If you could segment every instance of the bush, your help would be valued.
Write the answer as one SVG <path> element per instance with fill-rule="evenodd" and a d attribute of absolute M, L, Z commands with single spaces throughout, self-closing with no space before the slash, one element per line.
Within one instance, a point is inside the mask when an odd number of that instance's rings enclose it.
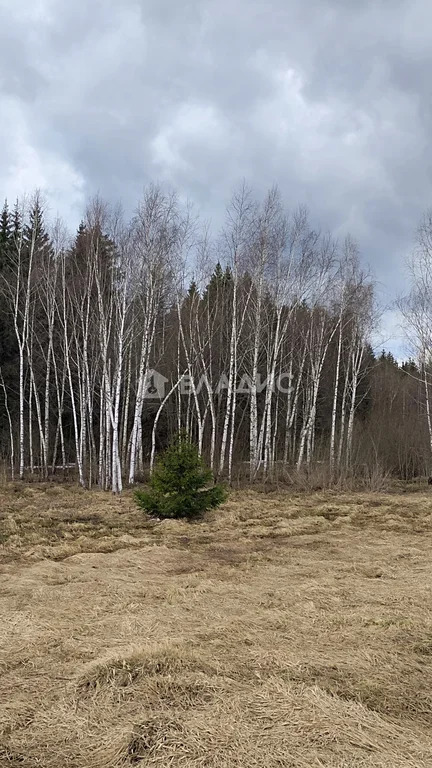
<path fill-rule="evenodd" d="M 151 477 L 149 491 L 135 491 L 135 498 L 138 505 L 144 510 L 161 518 L 184 518 L 191 519 L 200 517 L 206 510 L 219 506 L 226 498 L 225 489 L 220 485 L 213 485 L 208 487 L 213 480 L 212 472 L 204 466 L 203 460 L 198 453 L 197 447 L 190 442 L 186 436 L 180 434 L 160 458 Z"/>

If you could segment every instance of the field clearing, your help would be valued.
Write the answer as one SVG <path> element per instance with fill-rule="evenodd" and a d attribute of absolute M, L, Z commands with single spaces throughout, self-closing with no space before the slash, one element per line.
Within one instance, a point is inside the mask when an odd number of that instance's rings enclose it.
<path fill-rule="evenodd" d="M 432 764 L 432 493 L 348 494 L 327 492 L 308 494 L 233 492 L 228 502 L 200 523 L 149 520 L 135 508 L 130 494 L 120 498 L 70 487 L 18 485 L 0 488 L 0 766 L 27 768 L 113 768 L 123 766 L 169 766 L 173 768 L 358 768 L 421 768 Z"/>

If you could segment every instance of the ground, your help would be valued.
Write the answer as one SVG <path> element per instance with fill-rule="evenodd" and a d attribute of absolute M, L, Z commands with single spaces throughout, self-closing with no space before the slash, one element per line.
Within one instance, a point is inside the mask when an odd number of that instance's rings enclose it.
<path fill-rule="evenodd" d="M 130 494 L 116 500 L 108 494 L 58 486 L 14 485 L 0 489 L 0 766 L 36 767 L 111 768 L 130 765 L 181 768 L 331 768 L 419 768 L 432 765 L 432 493 L 354 494 L 323 493 L 309 494 L 234 492 L 227 503 L 201 523 L 150 520 L 135 508 Z"/>

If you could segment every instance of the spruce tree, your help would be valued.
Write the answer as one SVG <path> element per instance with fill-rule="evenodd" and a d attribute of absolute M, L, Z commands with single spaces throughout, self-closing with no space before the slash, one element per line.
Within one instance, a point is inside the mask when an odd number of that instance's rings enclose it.
<path fill-rule="evenodd" d="M 136 491 L 135 496 L 138 506 L 150 513 L 160 518 L 184 518 L 191 519 L 200 517 L 206 510 L 219 506 L 225 499 L 226 495 L 224 489 L 221 485 L 210 485 L 213 480 L 212 472 L 206 468 L 197 448 L 184 434 L 180 434 L 171 444 L 159 460 L 150 481 L 150 491 Z"/>
<path fill-rule="evenodd" d="M 11 218 L 12 222 L 11 226 L 12 226 L 11 236 L 14 247 L 18 244 L 22 235 L 22 218 L 18 199 L 17 199 L 14 206 L 13 212 Z"/>
<path fill-rule="evenodd" d="M 8 261 L 8 255 L 10 252 L 12 241 L 12 225 L 7 200 L 5 200 L 0 217 L 0 272 L 2 272 Z"/>
<path fill-rule="evenodd" d="M 13 319 L 10 310 L 10 304 L 8 300 L 6 288 L 11 267 L 11 258 L 14 246 L 14 236 L 13 232 L 14 228 L 13 220 L 9 211 L 6 199 L 0 217 L 0 363 L 3 367 L 16 357 L 16 342 L 13 324 Z"/>
<path fill-rule="evenodd" d="M 49 236 L 45 228 L 43 211 L 38 194 L 36 195 L 31 209 L 29 215 L 29 219 L 23 228 L 23 235 L 24 253 L 30 260 L 30 253 L 33 252 L 33 260 L 40 261 L 50 256 L 52 248 Z"/>
<path fill-rule="evenodd" d="M 0 216 L 0 364 L 3 381 L 7 391 L 8 403 L 13 419 L 17 418 L 16 407 L 16 382 L 18 373 L 17 362 L 18 351 L 8 289 L 11 273 L 12 258 L 15 245 L 14 232 L 14 214 L 9 211 L 7 200 L 5 200 Z M 3 406 L 5 397 L 1 393 L 0 398 L 0 434 L 3 435 L 8 428 L 6 413 Z"/>

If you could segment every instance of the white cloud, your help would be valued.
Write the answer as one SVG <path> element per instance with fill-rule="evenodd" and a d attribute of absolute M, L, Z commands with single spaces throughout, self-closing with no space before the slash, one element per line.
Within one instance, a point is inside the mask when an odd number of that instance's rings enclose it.
<path fill-rule="evenodd" d="M 37 188 L 44 192 L 52 214 L 60 215 L 70 222 L 75 224 L 79 217 L 79 212 L 83 205 L 84 179 L 64 158 L 46 148 L 38 148 L 33 144 L 28 117 L 23 106 L 12 98 L 0 98 L 0 110 L 5 119 L 0 128 L 0 190 L 9 197 L 10 202 Z M 8 126 L 13 126 L 13 131 L 9 130 Z"/>
<path fill-rule="evenodd" d="M 432 203 L 429 145 L 432 123 L 428 75 L 432 62 L 432 9 L 427 0 L 393 0 L 365 4 L 354 0 L 273 0 L 270 13 L 266 0 L 189 0 L 185 5 L 173 0 L 75 0 L 74 4 L 63 0 L 4 0 L 0 5 L 0 194 L 9 196 L 40 185 L 51 197 L 52 210 L 78 210 L 87 195 L 99 191 L 111 200 L 124 199 L 126 210 L 131 210 L 142 187 L 150 180 L 167 179 L 208 215 L 219 221 L 233 186 L 244 177 L 261 194 L 268 184 L 278 183 L 289 207 L 305 201 L 316 224 L 343 237 L 348 230 L 359 240 L 360 248 L 391 296 L 403 288 L 402 262 L 423 209 Z"/>
<path fill-rule="evenodd" d="M 176 172 L 189 170 L 192 175 L 200 170 L 193 167 L 193 150 L 205 149 L 209 154 L 229 149 L 230 133 L 229 126 L 224 118 L 212 104 L 203 104 L 187 103 L 181 105 L 172 117 L 171 121 L 160 129 L 151 143 L 151 150 L 154 164 L 164 176 L 173 180 Z"/>

